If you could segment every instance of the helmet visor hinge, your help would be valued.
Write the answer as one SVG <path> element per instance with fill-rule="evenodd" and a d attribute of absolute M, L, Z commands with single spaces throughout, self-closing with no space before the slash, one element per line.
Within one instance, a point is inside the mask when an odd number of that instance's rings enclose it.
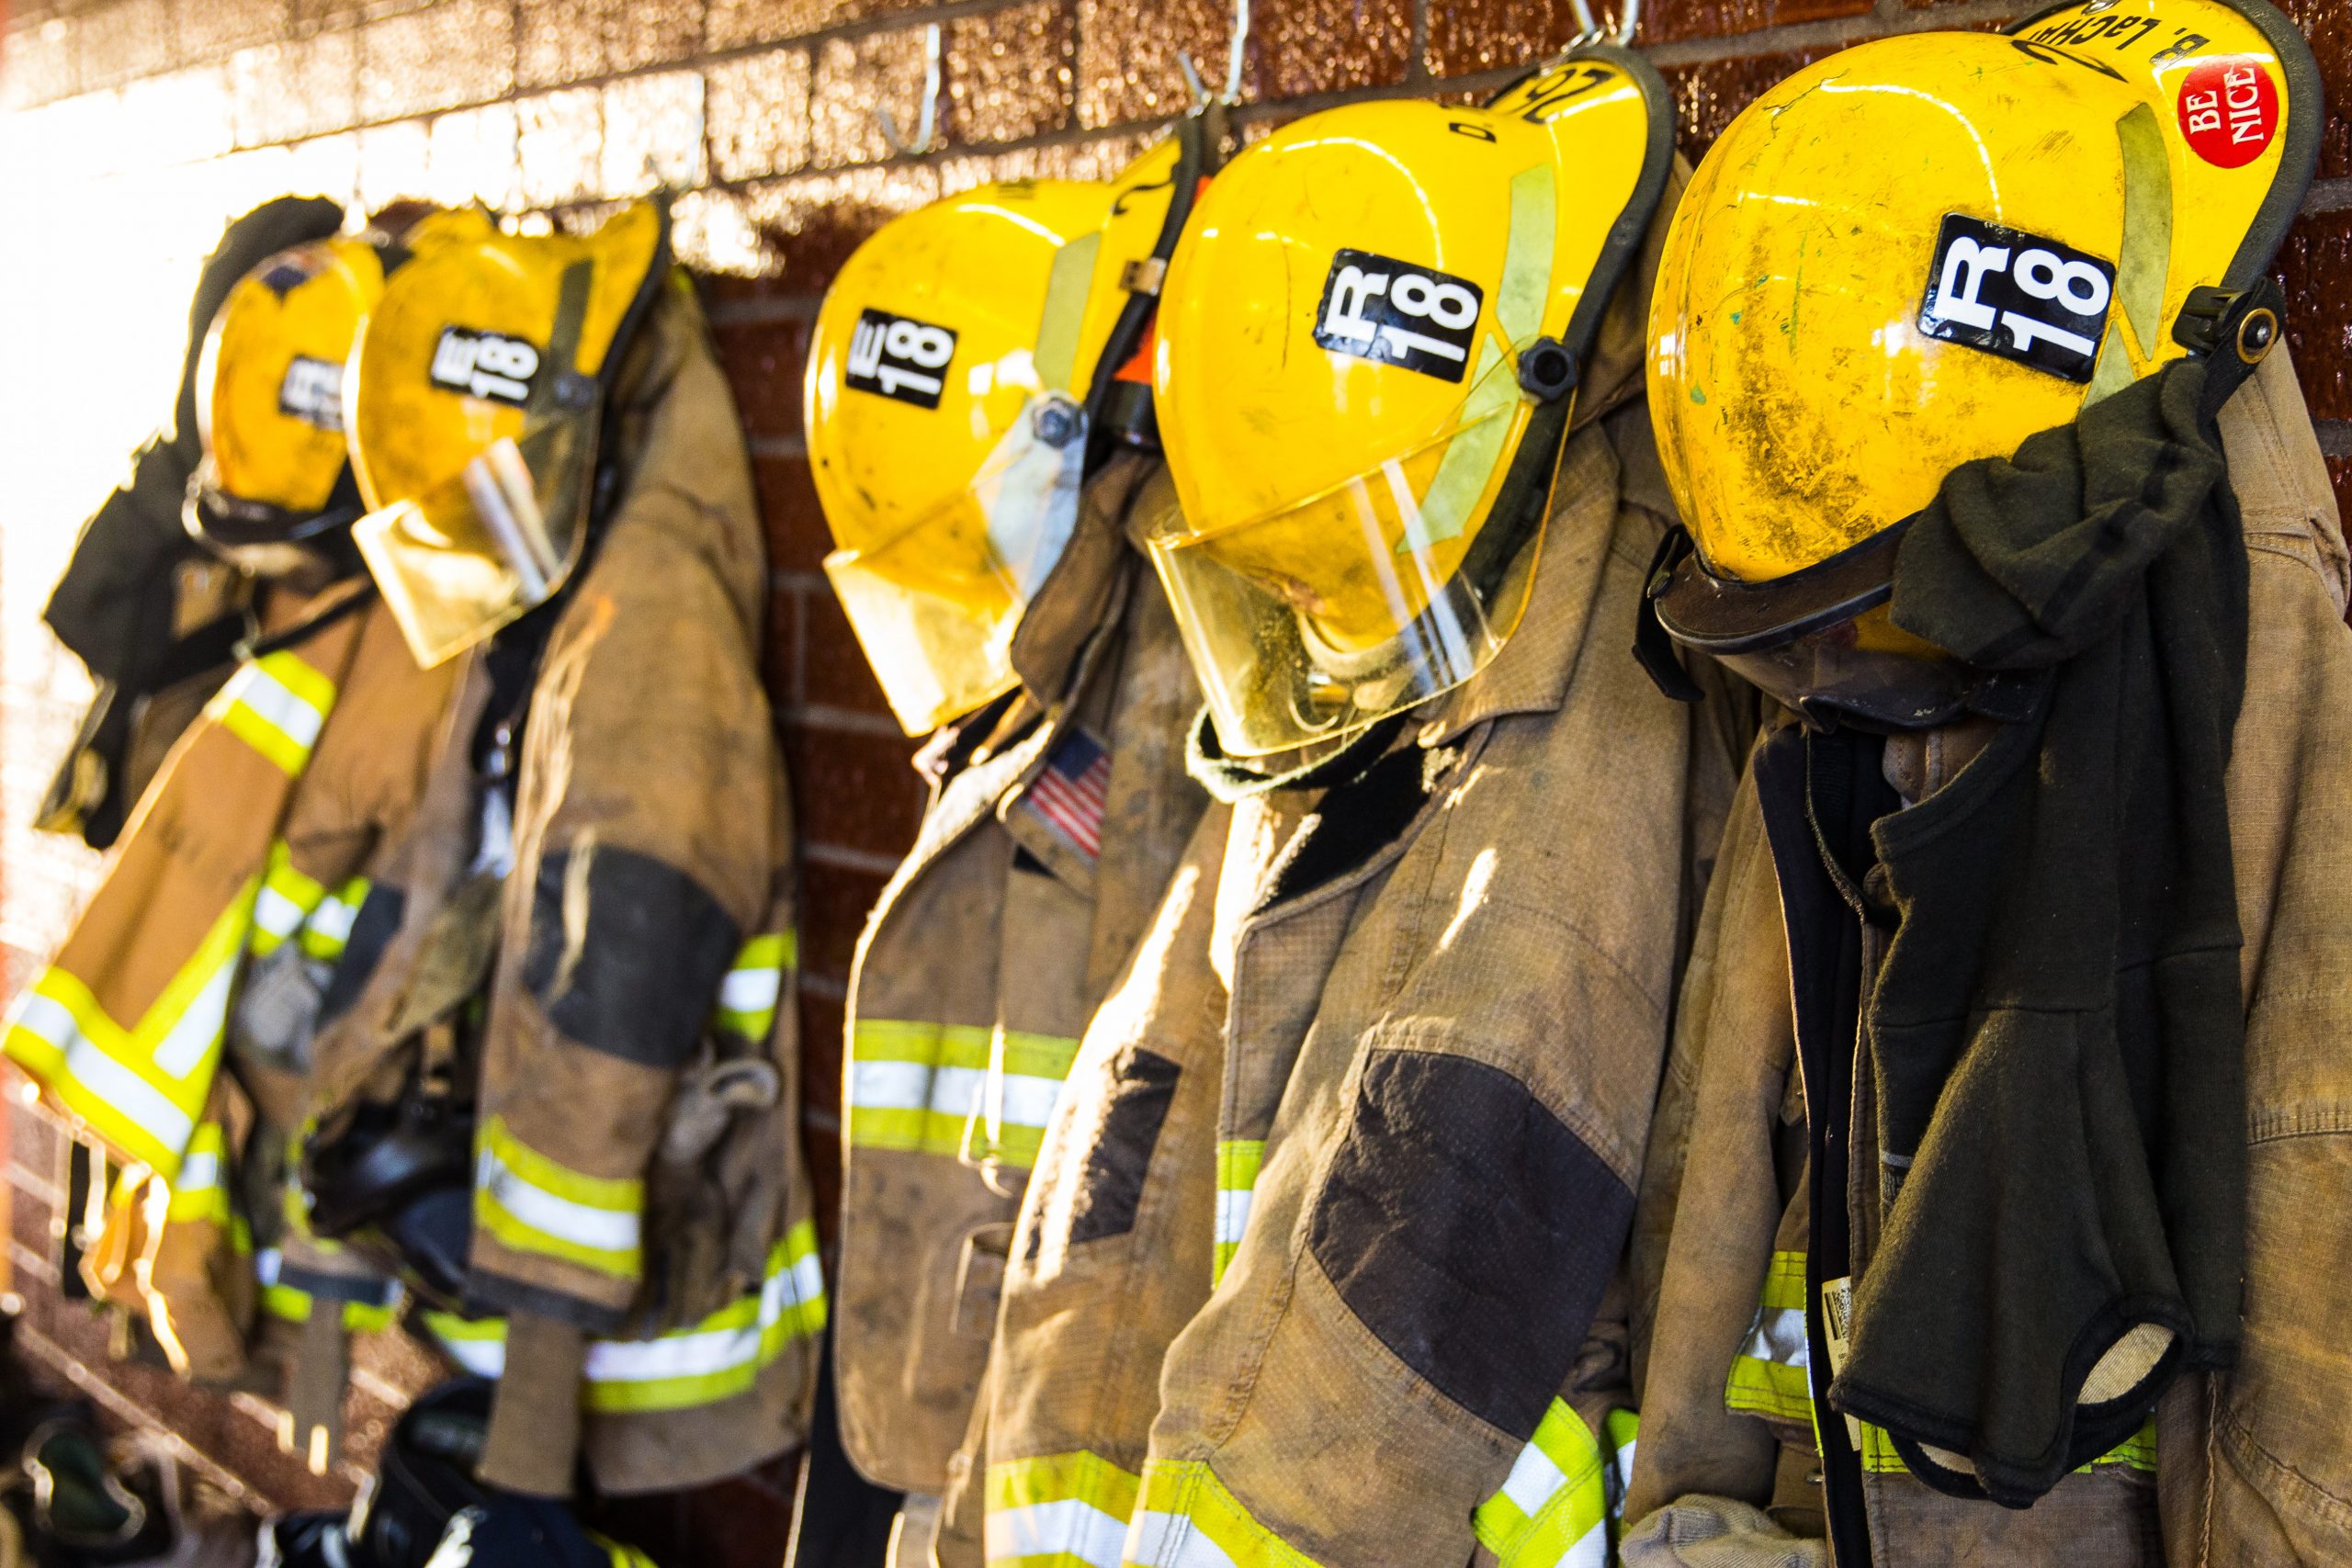
<path fill-rule="evenodd" d="M 1518 356 L 1518 381 L 1522 390 L 1541 401 L 1553 402 L 1570 393 L 1578 384 L 1580 370 L 1576 355 L 1556 338 L 1546 336 L 1537 338 Z"/>

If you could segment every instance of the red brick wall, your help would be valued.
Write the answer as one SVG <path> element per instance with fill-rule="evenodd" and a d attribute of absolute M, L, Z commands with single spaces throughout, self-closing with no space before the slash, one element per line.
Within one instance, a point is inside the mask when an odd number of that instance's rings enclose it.
<path fill-rule="evenodd" d="M 681 247 L 708 276 L 713 317 L 749 429 L 776 570 L 768 663 L 807 842 L 804 1015 L 820 1152 L 832 1156 L 843 985 L 861 919 L 914 829 L 921 801 L 899 736 L 819 570 L 828 541 L 811 493 L 799 417 L 799 380 L 810 319 L 830 274 L 880 218 L 979 181 L 1008 175 L 1109 173 L 1187 101 L 1176 52 L 1222 76 L 1228 9 L 1222 0 L 18 0 L 0 43 L 0 181 L 93 179 L 173 228 L 152 287 L 184 299 L 188 266 L 230 210 L 289 185 L 376 204 L 405 195 L 577 214 L 663 179 L 688 191 L 679 205 Z M 1485 91 L 1566 40 L 1576 26 L 1569 0 L 1257 0 L 1242 74 L 1243 126 L 1262 125 L 1355 95 Z M 1851 40 L 1924 27 L 1991 25 L 2018 11 L 2008 0 L 1649 0 L 1639 36 L 1677 88 L 1686 150 L 1695 157 L 1747 100 L 1789 71 Z M 0 651 L 0 750 L 20 777 L 0 776 L 0 872 L 39 866 L 39 888 L 89 874 L 16 832 L 75 687 L 24 626 L 92 490 L 0 523 L 9 637 Z M 2352 506 L 2352 121 L 2340 110 L 2328 128 L 2323 178 L 2280 262 L 2294 305 L 2294 346 L 2341 495 Z M 938 150 L 924 158 L 893 154 L 871 112 L 880 105 L 911 135 L 923 89 L 924 28 L 944 29 Z M 2352 110 L 2352 36 L 2338 0 L 2286 0 L 2314 37 L 2334 97 Z M 23 962 L 64 907 L 53 897 L 20 915 L 0 899 L 0 938 Z M 19 1180 L 17 1235 L 28 1238 L 46 1216 L 29 1174 Z M 0 359 L 0 416 L 12 372 Z"/>

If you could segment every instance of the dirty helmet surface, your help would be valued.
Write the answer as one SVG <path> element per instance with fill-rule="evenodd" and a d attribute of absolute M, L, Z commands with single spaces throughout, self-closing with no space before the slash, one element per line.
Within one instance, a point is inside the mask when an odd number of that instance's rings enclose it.
<path fill-rule="evenodd" d="M 2313 172 L 2321 101 L 2315 69 L 2300 32 L 2261 0 L 2069 0 L 1998 34 L 1924 34 L 1862 44 L 1813 65 L 1766 94 L 1729 127 L 1698 169 L 1669 233 L 1652 310 L 1649 387 L 1663 464 L 1692 545 L 1650 585 L 1658 620 L 1675 640 L 1711 654 L 1799 711 L 1884 729 L 1919 728 L 1999 705 L 1985 681 L 1888 620 L 1894 557 L 1905 527 L 1962 463 L 2012 454 L 2030 434 L 2067 424 L 2095 402 L 2187 355 L 2206 355 L 2230 387 L 2276 342 L 2280 321 L 2263 279 Z"/>
<path fill-rule="evenodd" d="M 234 286 L 208 328 L 199 354 L 195 389 L 198 427 L 205 455 L 190 483 L 184 518 L 191 535 L 230 563 L 266 578 L 290 575 L 331 554 L 362 512 L 350 475 L 345 434 L 343 377 L 351 348 L 384 287 L 385 253 L 368 240 L 352 238 L 302 244 L 271 256 Z"/>
<path fill-rule="evenodd" d="M 922 735 L 1014 686 L 1010 647 L 1025 606 L 1059 558 L 1077 524 L 1080 486 L 1120 422 L 1140 434 L 1149 416 L 1131 407 L 1142 386 L 1118 378 L 1143 341 L 1158 270 L 1186 219 L 1204 159 L 1199 126 L 1188 122 L 1111 182 L 1042 180 L 988 185 L 892 220 L 858 248 L 828 291 L 812 338 L 804 400 L 814 485 L 837 547 L 824 567 L 900 726 Z"/>
<path fill-rule="evenodd" d="M 1351 106 L 1296 120 L 1238 156 L 1209 190 L 1170 266 L 1156 372 L 1162 436 L 1181 505 L 1148 540 L 1227 754 L 1257 756 L 1340 738 L 1464 682 L 1493 658 L 1523 613 L 1580 378 L 1613 290 L 1634 267 L 1671 169 L 1670 97 L 1650 66 L 1629 52 L 1592 47 L 1530 76 L 1481 109 L 1401 101 Z"/>
<path fill-rule="evenodd" d="M 353 534 L 418 663 L 430 668 L 483 639 L 559 592 L 584 557 L 604 406 L 623 354 L 669 271 L 669 217 L 665 205 L 650 199 L 625 208 L 586 236 L 500 234 L 480 219 L 424 225 L 409 237 L 413 254 L 391 277 L 360 336 L 345 379 L 345 413 L 359 488 L 369 510 Z"/>

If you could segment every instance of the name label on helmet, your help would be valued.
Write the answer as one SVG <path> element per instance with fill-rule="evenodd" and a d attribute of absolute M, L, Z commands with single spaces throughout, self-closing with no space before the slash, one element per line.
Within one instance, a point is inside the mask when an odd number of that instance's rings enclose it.
<path fill-rule="evenodd" d="M 452 326 L 445 328 L 437 344 L 428 378 L 434 386 L 481 399 L 521 407 L 528 401 L 532 380 L 540 367 L 540 352 L 529 341 L 495 333 Z"/>
<path fill-rule="evenodd" d="M 2043 236 L 1984 222 L 1955 213 L 1944 217 L 1918 319 L 1919 328 L 1932 337 L 1960 343 L 2082 385 L 2091 380 L 2111 302 L 2116 274 L 2112 265 Z"/>
<path fill-rule="evenodd" d="M 325 432 L 339 433 L 343 430 L 342 365 L 298 355 L 290 360 L 278 394 L 278 412 Z"/>
<path fill-rule="evenodd" d="M 1366 252 L 1344 248 L 1336 254 L 1318 308 L 1314 341 L 1328 350 L 1403 367 L 1456 384 L 1464 380 L 1469 367 L 1483 298 L 1480 288 L 1468 279 Z"/>
<path fill-rule="evenodd" d="M 869 308 L 862 311 L 846 355 L 844 379 L 849 387 L 930 410 L 938 408 L 944 387 L 944 371 L 954 356 L 958 338 L 951 329 Z"/>

